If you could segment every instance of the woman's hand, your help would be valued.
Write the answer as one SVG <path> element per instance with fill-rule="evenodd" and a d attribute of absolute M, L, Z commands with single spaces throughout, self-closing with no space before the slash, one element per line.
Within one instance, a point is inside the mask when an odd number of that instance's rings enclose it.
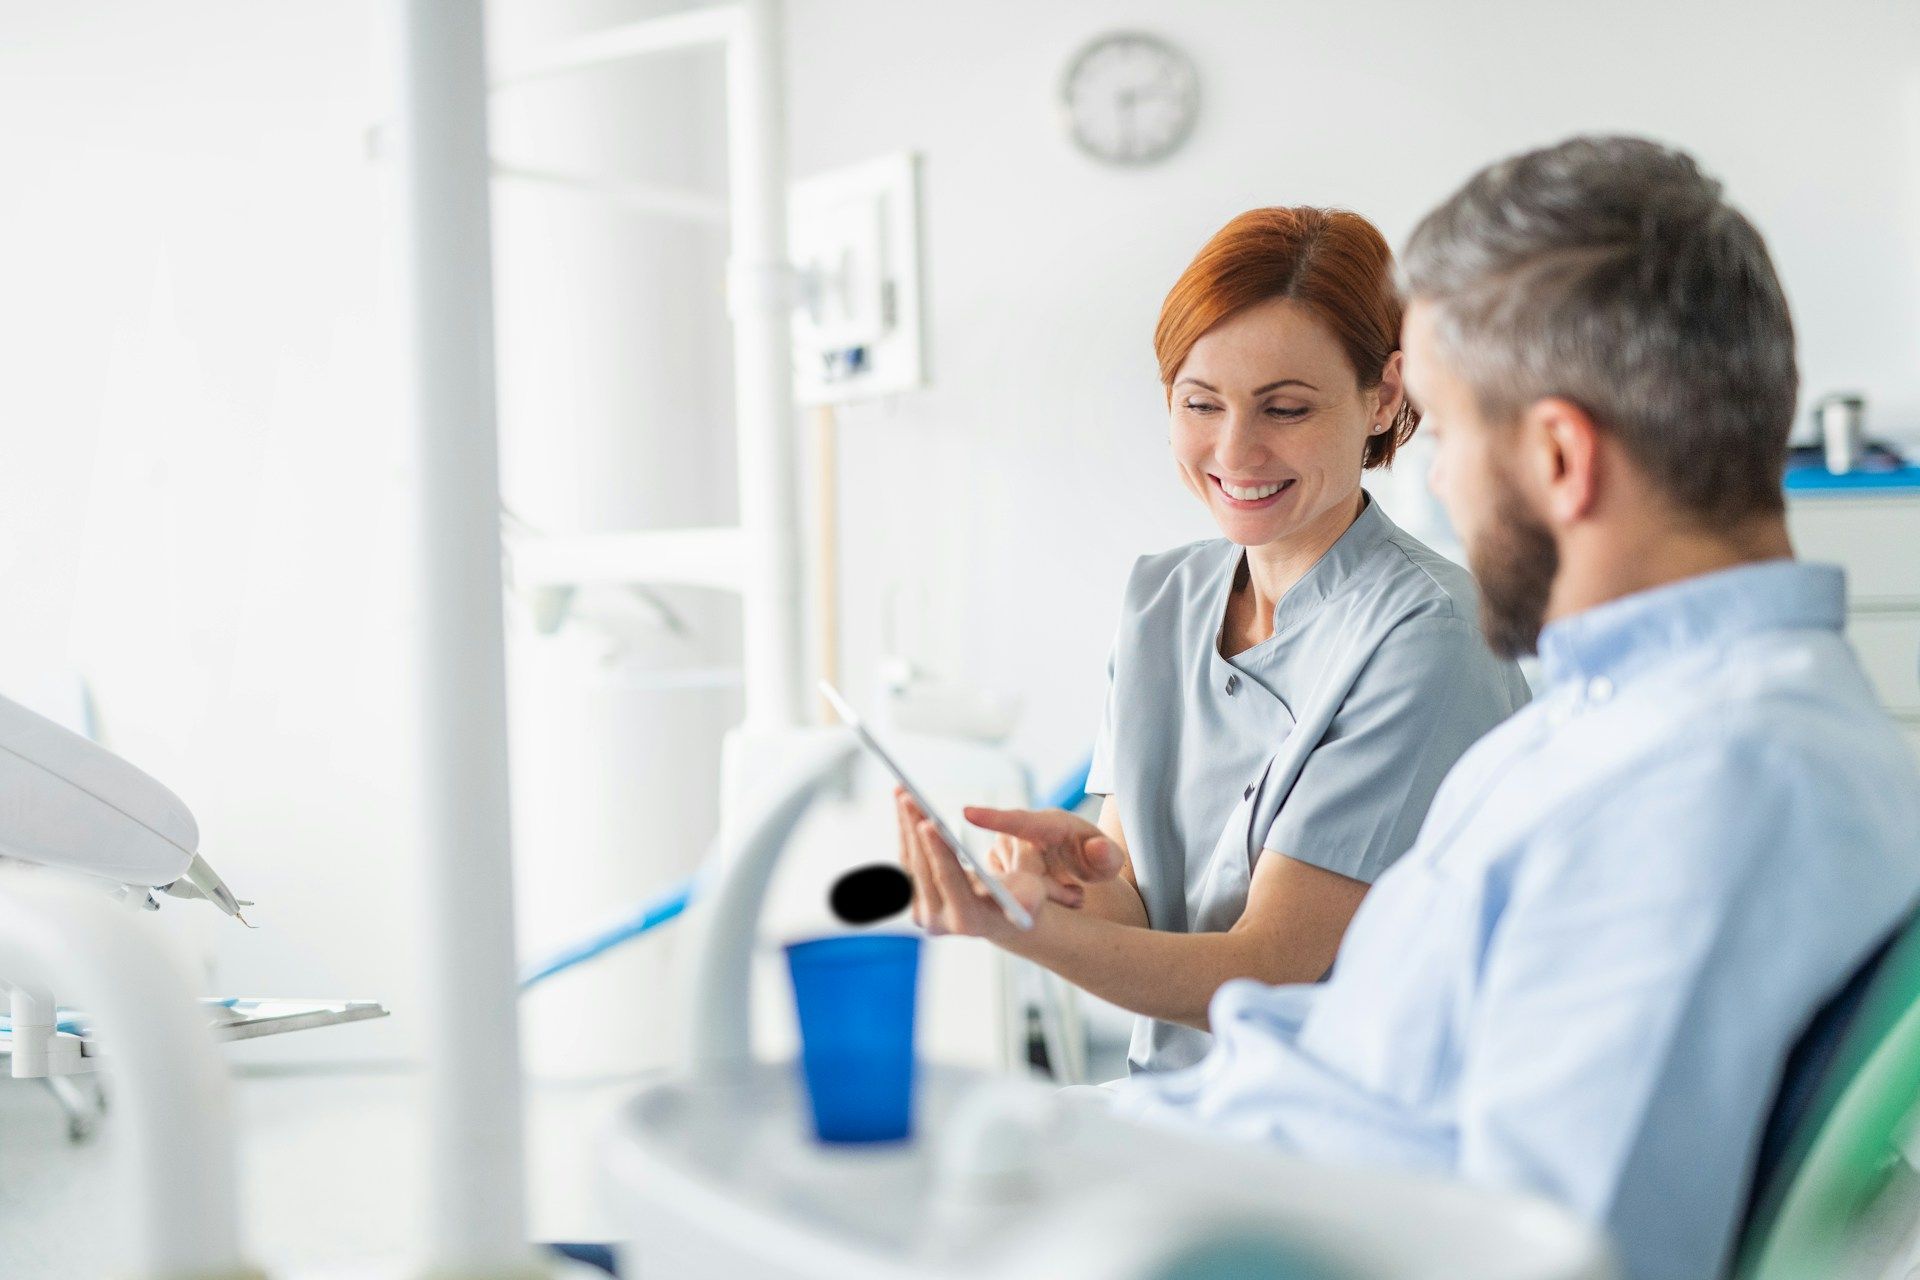
<path fill-rule="evenodd" d="M 901 863 L 913 882 L 912 919 L 930 935 L 954 934 L 1002 941 L 1019 932 L 940 836 L 937 829 L 902 790 L 895 789 Z M 1002 884 L 1037 920 L 1047 893 L 1036 869 L 1014 863 L 999 877 Z"/>
<path fill-rule="evenodd" d="M 1000 834 L 988 860 L 993 869 L 1019 870 L 1040 877 L 1048 897 L 1064 906 L 1079 908 L 1085 898 L 1085 884 L 1109 881 L 1120 875 L 1126 861 L 1122 849 L 1098 826 L 1063 810 L 1000 810 L 968 806 L 963 812 L 969 823 Z"/>

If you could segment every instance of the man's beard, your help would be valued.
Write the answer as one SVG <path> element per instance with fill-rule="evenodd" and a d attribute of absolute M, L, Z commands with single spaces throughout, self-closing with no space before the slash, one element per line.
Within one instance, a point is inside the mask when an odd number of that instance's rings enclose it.
<path fill-rule="evenodd" d="M 1495 475 L 1493 517 L 1475 546 L 1468 548 L 1468 561 L 1478 583 L 1482 632 L 1487 644 L 1498 655 L 1509 658 L 1535 653 L 1559 563 L 1557 547 L 1547 526 L 1529 511 L 1504 473 Z"/>

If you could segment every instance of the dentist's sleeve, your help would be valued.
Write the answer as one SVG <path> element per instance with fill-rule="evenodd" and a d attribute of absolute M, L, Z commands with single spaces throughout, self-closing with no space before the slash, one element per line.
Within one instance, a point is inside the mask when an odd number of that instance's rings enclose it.
<path fill-rule="evenodd" d="M 1115 698 L 1114 687 L 1118 642 L 1117 637 L 1109 653 L 1105 699 L 1099 726 L 1093 747 L 1089 773 L 1084 789 L 1088 795 L 1108 796 L 1113 794 L 1115 789 L 1114 775 L 1115 769 L 1113 743 L 1115 732 Z"/>

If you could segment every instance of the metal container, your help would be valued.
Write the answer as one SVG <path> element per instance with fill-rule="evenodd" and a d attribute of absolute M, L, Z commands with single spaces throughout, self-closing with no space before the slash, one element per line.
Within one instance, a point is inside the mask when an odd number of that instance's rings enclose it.
<path fill-rule="evenodd" d="M 1834 393 L 1821 398 L 1813 407 L 1813 415 L 1824 450 L 1826 469 L 1836 475 L 1852 472 L 1862 455 L 1865 441 L 1865 397 L 1857 393 Z"/>

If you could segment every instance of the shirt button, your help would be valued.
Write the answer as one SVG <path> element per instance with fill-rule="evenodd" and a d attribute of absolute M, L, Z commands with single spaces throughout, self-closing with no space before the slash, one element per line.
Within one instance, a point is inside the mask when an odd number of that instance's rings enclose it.
<path fill-rule="evenodd" d="M 1231 696 L 1236 694 L 1240 682 L 1237 674 L 1233 674 L 1228 677 L 1224 687 L 1227 694 Z"/>
<path fill-rule="evenodd" d="M 1589 681 L 1586 692 L 1589 701 L 1597 703 L 1608 701 L 1614 692 L 1614 684 L 1610 679 L 1604 676 L 1598 676 Z"/>

